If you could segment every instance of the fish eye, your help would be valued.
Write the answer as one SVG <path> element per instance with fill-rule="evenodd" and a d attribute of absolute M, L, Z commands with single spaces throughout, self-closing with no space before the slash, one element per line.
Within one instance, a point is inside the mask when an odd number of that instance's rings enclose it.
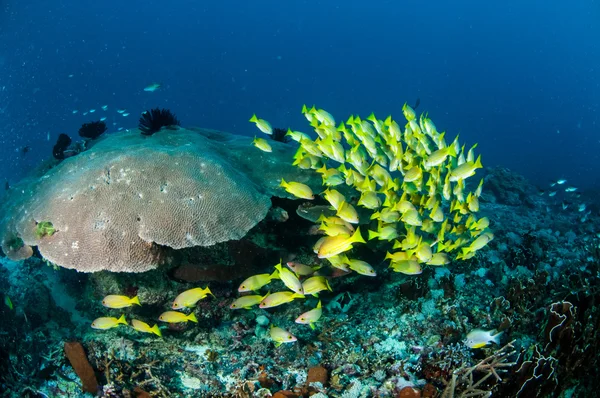
<path fill-rule="evenodd" d="M 102 302 L 102 304 L 105 304 L 106 303 L 104 299 Z"/>
<path fill-rule="evenodd" d="M 301 320 L 304 321 L 306 319 L 303 317 L 301 317 Z"/>
<path fill-rule="evenodd" d="M 292 339 L 294 337 L 290 335 L 289 334 L 288 339 Z"/>
<path fill-rule="evenodd" d="M 244 285 L 240 286 L 243 288 L 246 288 L 246 286 Z"/>

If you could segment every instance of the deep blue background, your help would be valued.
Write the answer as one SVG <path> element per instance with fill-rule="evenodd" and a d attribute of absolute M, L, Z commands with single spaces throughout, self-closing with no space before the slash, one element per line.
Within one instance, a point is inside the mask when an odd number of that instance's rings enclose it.
<path fill-rule="evenodd" d="M 485 166 L 501 165 L 516 170 L 541 185 L 560 176 L 579 187 L 600 187 L 600 3 L 596 1 L 504 1 L 494 5 L 479 1 L 282 1 L 278 0 L 236 1 L 98 1 L 94 0 L 28 1 L 1 1 L 0 32 L 0 178 L 13 181 L 41 158 L 49 157 L 58 133 L 65 132 L 76 138 L 80 124 L 94 119 L 81 113 L 94 107 L 98 119 L 103 104 L 109 105 L 107 125 L 112 129 L 135 126 L 140 112 L 151 106 L 170 107 L 185 125 L 192 125 L 251 135 L 257 132 L 247 120 L 253 112 L 281 127 L 309 130 L 299 108 L 305 103 L 325 108 L 340 120 L 352 113 L 401 116 L 400 106 L 421 97 L 420 111 L 427 111 L 438 127 L 452 136 L 458 132 L 467 145 L 478 142 Z M 148 93 L 142 89 L 154 80 L 164 85 L 158 92 Z M 24 156 L 15 151 L 27 144 L 34 149 Z M 121 106 L 132 113 L 126 119 L 115 112 Z"/>

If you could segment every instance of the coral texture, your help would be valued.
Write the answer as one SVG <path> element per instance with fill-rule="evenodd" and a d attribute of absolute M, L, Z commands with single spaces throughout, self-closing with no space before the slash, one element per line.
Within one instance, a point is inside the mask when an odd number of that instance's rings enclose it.
<path fill-rule="evenodd" d="M 143 272 L 155 268 L 164 261 L 164 246 L 176 249 L 212 245 L 219 242 L 240 239 L 266 215 L 271 205 L 270 196 L 289 197 L 278 185 L 280 177 L 308 182 L 312 173 L 295 169 L 288 161 L 292 149 L 283 144 L 274 144 L 274 152 L 268 156 L 251 146 L 251 138 L 213 131 L 180 129 L 166 131 L 152 136 L 143 136 L 136 131 L 111 135 L 100 140 L 92 148 L 57 165 L 40 178 L 28 179 L 13 191 L 0 216 L 0 235 L 4 252 L 9 256 L 12 252 L 7 244 L 18 236 L 28 246 L 37 246 L 44 258 L 60 266 L 86 272 L 105 270 L 117 272 Z M 36 235 L 36 224 L 42 221 L 53 223 L 55 234 L 42 236 Z"/>

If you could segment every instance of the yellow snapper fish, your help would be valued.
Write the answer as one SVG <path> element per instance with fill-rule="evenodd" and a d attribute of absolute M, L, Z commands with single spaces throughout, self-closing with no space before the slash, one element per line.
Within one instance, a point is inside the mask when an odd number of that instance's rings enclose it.
<path fill-rule="evenodd" d="M 376 272 L 371 265 L 364 261 L 360 260 L 353 259 L 349 259 L 348 264 L 349 268 L 353 270 L 359 274 L 367 276 L 376 276 Z"/>
<path fill-rule="evenodd" d="M 475 170 L 483 167 L 481 161 L 481 154 L 475 162 L 466 162 L 451 171 L 449 175 L 450 175 L 449 180 L 453 182 L 465 179 L 475 174 Z"/>
<path fill-rule="evenodd" d="M 305 295 L 313 295 L 315 296 L 321 291 L 327 290 L 332 291 L 332 290 L 326 278 L 322 276 L 314 276 L 307 279 L 303 282 L 303 290 Z"/>
<path fill-rule="evenodd" d="M 320 245 L 318 249 L 318 258 L 328 258 L 347 251 L 353 248 L 353 243 L 366 243 L 362 236 L 360 232 L 360 228 L 357 228 L 353 235 L 347 235 L 329 236 L 324 238 Z"/>
<path fill-rule="evenodd" d="M 266 134 L 271 135 L 273 134 L 273 130 L 272 127 L 268 121 L 261 119 L 257 118 L 257 117 L 254 113 L 253 115 L 249 121 L 255 123 L 255 124 L 262 132 Z"/>
<path fill-rule="evenodd" d="M 393 271 L 401 273 L 408 275 L 417 275 L 422 273 L 422 269 L 418 262 L 414 260 L 400 260 L 402 261 L 392 262 L 390 265 Z"/>
<path fill-rule="evenodd" d="M 193 312 L 188 315 L 181 312 L 171 311 L 166 311 L 159 316 L 159 320 L 163 322 L 172 323 L 179 323 L 191 321 L 197 323 L 199 322 Z"/>
<path fill-rule="evenodd" d="M 243 292 L 257 291 L 264 286 L 271 282 L 272 279 L 277 279 L 279 274 L 277 270 L 271 274 L 260 274 L 252 276 L 243 281 L 238 288 L 238 292 L 242 293 Z"/>
<path fill-rule="evenodd" d="M 276 348 L 282 344 L 287 343 L 294 343 L 298 339 L 290 333 L 283 329 L 282 328 L 271 325 L 270 332 L 270 336 L 274 343 Z"/>
<path fill-rule="evenodd" d="M 274 307 L 291 302 L 297 298 L 305 298 L 304 294 L 295 293 L 295 292 L 284 291 L 282 292 L 278 292 L 266 295 L 264 299 L 260 302 L 259 307 L 262 308 L 270 308 Z"/>
<path fill-rule="evenodd" d="M 162 86 L 158 83 L 153 83 L 145 87 L 143 91 L 148 92 L 153 92 L 159 89 Z M 104 106 L 103 105 L 103 110 L 106 110 Z"/>
<path fill-rule="evenodd" d="M 303 295 L 302 284 L 298 278 L 293 272 L 286 268 L 283 268 L 281 261 L 279 264 L 275 265 L 275 269 L 279 272 L 279 277 L 286 287 L 298 294 Z"/>
<path fill-rule="evenodd" d="M 355 208 L 350 204 L 343 200 L 339 205 L 336 214 L 338 217 L 347 222 L 353 224 L 359 224 L 359 219 L 358 214 Z"/>
<path fill-rule="evenodd" d="M 297 317 L 298 318 L 294 321 L 299 324 L 308 324 L 314 331 L 315 327 L 315 323 L 319 320 L 322 315 L 322 309 L 321 302 L 320 300 L 315 308 L 304 313 Z"/>
<path fill-rule="evenodd" d="M 102 301 L 102 305 L 106 307 L 115 309 L 129 307 L 133 305 L 141 305 L 138 296 L 131 298 L 127 296 L 119 295 L 107 295 Z"/>
<path fill-rule="evenodd" d="M 316 270 L 309 266 L 301 263 L 295 262 L 291 261 L 293 262 L 287 262 L 287 266 L 299 276 L 307 276 L 313 274 Z"/>
<path fill-rule="evenodd" d="M 248 295 L 246 296 L 242 296 L 237 299 L 230 305 L 230 309 L 250 309 L 252 306 L 260 304 L 260 302 L 267 296 L 255 295 Z"/>
<path fill-rule="evenodd" d="M 323 194 L 324 198 L 330 203 L 333 208 L 337 211 L 340 207 L 342 203 L 346 202 L 346 198 L 338 191 L 334 189 L 326 189 Z"/>
<path fill-rule="evenodd" d="M 477 349 L 482 348 L 486 346 L 491 343 L 500 344 L 500 338 L 503 332 L 501 332 L 494 334 L 495 330 L 486 331 L 481 329 L 475 329 L 468 333 L 464 342 L 466 346 L 473 349 Z"/>
<path fill-rule="evenodd" d="M 92 328 L 97 329 L 104 330 L 116 327 L 122 324 L 128 325 L 127 324 L 124 313 L 120 318 L 110 317 L 100 317 L 94 320 L 91 325 Z"/>
<path fill-rule="evenodd" d="M 136 319 L 132 319 L 131 324 L 132 328 L 138 331 L 145 333 L 151 333 L 155 334 L 160 337 L 162 337 L 162 335 L 160 329 L 158 328 L 158 324 L 156 324 L 152 327 L 151 327 L 146 323 L 142 321 Z"/>
<path fill-rule="evenodd" d="M 252 142 L 253 145 L 257 148 L 263 151 L 268 153 L 272 152 L 272 148 L 268 142 L 264 139 L 255 137 Z"/>
<path fill-rule="evenodd" d="M 314 199 L 314 195 L 312 189 L 308 186 L 304 184 L 297 182 L 286 182 L 282 177 L 281 181 L 280 186 L 284 188 L 287 192 L 299 198 L 310 200 Z"/>
<path fill-rule="evenodd" d="M 199 300 L 203 299 L 209 295 L 209 294 L 214 296 L 208 287 L 204 288 L 195 288 L 187 290 L 178 295 L 175 299 L 172 305 L 173 309 L 189 308 L 194 307 Z"/>

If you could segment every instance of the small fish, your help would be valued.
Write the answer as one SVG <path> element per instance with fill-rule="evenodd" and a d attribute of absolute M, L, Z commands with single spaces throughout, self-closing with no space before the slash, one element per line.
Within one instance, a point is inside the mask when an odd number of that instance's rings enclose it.
<path fill-rule="evenodd" d="M 272 279 L 278 279 L 279 275 L 278 271 L 275 271 L 271 274 L 262 274 L 254 275 L 248 278 L 241 283 L 237 291 L 241 293 L 244 292 L 257 291 L 264 286 L 270 283 Z"/>
<path fill-rule="evenodd" d="M 123 129 L 123 127 L 119 127 L 118 130 L 118 131 L 122 131 Z"/>
<path fill-rule="evenodd" d="M 255 123 L 255 124 L 262 132 L 266 134 L 271 135 L 273 134 L 273 129 L 269 122 L 265 120 L 257 118 L 257 117 L 254 113 L 253 115 L 249 121 Z"/>
<path fill-rule="evenodd" d="M 565 192 L 573 192 L 577 191 L 578 188 L 574 187 L 567 187 L 565 190 Z"/>
<path fill-rule="evenodd" d="M 73 109 L 72 114 L 77 114 L 78 112 L 78 110 L 74 110 Z"/>
<path fill-rule="evenodd" d="M 107 295 L 102 301 L 102 305 L 108 308 L 113 308 L 113 309 L 129 307 L 133 305 L 141 305 L 138 296 L 131 298 L 127 296 L 119 295 Z"/>
<path fill-rule="evenodd" d="M 91 325 L 91 328 L 104 330 L 116 327 L 122 324 L 128 325 L 127 324 L 124 313 L 120 318 L 110 317 L 101 317 L 94 320 Z"/>
<path fill-rule="evenodd" d="M 93 113 L 97 110 L 94 109 L 91 109 L 90 108 L 89 113 Z"/>
<path fill-rule="evenodd" d="M 319 320 L 322 315 L 321 301 L 319 300 L 317 307 L 304 313 L 297 317 L 298 318 L 294 321 L 299 324 L 308 324 L 314 331 L 315 327 L 315 323 Z"/>
<path fill-rule="evenodd" d="M 121 114 L 123 115 L 121 116 L 126 117 L 130 115 L 131 114 L 127 112 Z"/>
<path fill-rule="evenodd" d="M 366 243 L 362 237 L 360 232 L 360 228 L 357 228 L 353 235 L 347 235 L 329 236 L 324 238 L 320 245 L 318 249 L 318 258 L 328 258 L 347 251 L 353 248 L 353 243 Z"/>
<path fill-rule="evenodd" d="M 50 132 L 47 132 L 47 138 L 46 136 L 48 142 L 49 140 L 50 142 Z"/>
<path fill-rule="evenodd" d="M 562 202 L 562 209 L 565 210 L 569 207 L 569 204 L 565 202 Z"/>
<path fill-rule="evenodd" d="M 104 105 L 100 108 L 104 111 L 106 111 L 108 108 L 108 106 L 106 105 Z"/>
<path fill-rule="evenodd" d="M 104 121 L 108 118 L 105 117 L 102 117 L 101 116 L 100 121 Z"/>
<path fill-rule="evenodd" d="M 9 296 L 8 295 L 4 295 L 4 302 L 7 307 L 11 310 L 13 310 L 14 307 L 12 302 Z"/>
<path fill-rule="evenodd" d="M 253 306 L 260 304 L 266 296 L 256 295 L 249 295 L 243 296 L 237 299 L 230 305 L 230 309 L 249 309 Z"/>
<path fill-rule="evenodd" d="M 348 264 L 349 268 L 353 270 L 359 274 L 367 276 L 376 276 L 376 272 L 371 265 L 366 262 L 361 260 L 351 259 L 349 261 L 348 259 Z"/>
<path fill-rule="evenodd" d="M 297 293 L 288 291 L 284 291 L 280 292 L 269 294 L 260 302 L 259 307 L 264 309 L 265 308 L 270 308 L 274 307 L 291 302 L 297 298 L 305 298 L 304 294 Z"/>
<path fill-rule="evenodd" d="M 138 331 L 145 333 L 153 333 L 160 337 L 162 337 L 162 335 L 160 329 L 158 328 L 158 324 L 156 324 L 152 327 L 151 327 L 146 323 L 142 321 L 136 319 L 132 319 L 131 324 L 132 328 Z"/>
<path fill-rule="evenodd" d="M 281 181 L 280 186 L 284 188 L 287 192 L 299 198 L 310 200 L 314 200 L 314 195 L 312 189 L 308 186 L 304 184 L 297 182 L 292 181 L 288 183 L 282 177 Z"/>
<path fill-rule="evenodd" d="M 286 287 L 295 292 L 299 294 L 303 294 L 302 284 L 296 275 L 291 271 L 287 268 L 283 268 L 281 261 L 279 264 L 275 265 L 275 269 L 279 272 L 279 277 Z"/>
<path fill-rule="evenodd" d="M 68 77 L 71 78 L 75 76 L 73 74 L 69 74 Z"/>
<path fill-rule="evenodd" d="M 494 335 L 495 330 L 486 331 L 481 329 L 475 329 L 468 333 L 464 342 L 466 346 L 473 349 L 477 349 L 482 348 L 486 346 L 491 343 L 499 344 L 501 335 L 504 333 L 500 332 Z"/>
<path fill-rule="evenodd" d="M 578 210 L 580 212 L 584 212 L 586 209 L 586 204 L 583 203 L 579 205 Z"/>
<path fill-rule="evenodd" d="M 87 110 L 86 112 L 83 112 L 84 117 L 85 116 L 88 115 L 88 114 Z"/>
<path fill-rule="evenodd" d="M 313 274 L 315 271 L 313 268 L 307 265 L 301 263 L 295 262 L 291 261 L 293 262 L 287 262 L 286 265 L 299 276 L 305 276 Z"/>
<path fill-rule="evenodd" d="M 253 145 L 257 148 L 263 151 L 268 153 L 272 152 L 272 148 L 268 142 L 264 139 L 255 137 L 252 142 Z"/>
<path fill-rule="evenodd" d="M 270 332 L 270 338 L 274 341 L 275 347 L 279 347 L 281 344 L 288 343 L 292 343 L 297 341 L 297 338 L 290 333 L 283 329 L 275 326 L 271 325 Z"/>
<path fill-rule="evenodd" d="M 327 290 L 332 291 L 332 290 L 326 278 L 322 276 L 314 276 L 307 279 L 303 282 L 303 290 L 305 295 L 316 295 L 321 291 Z"/>
<path fill-rule="evenodd" d="M 159 320 L 163 322 L 172 323 L 179 323 L 191 321 L 197 323 L 199 322 L 193 312 L 188 315 L 180 312 L 172 311 L 166 311 L 159 316 Z"/>
<path fill-rule="evenodd" d="M 126 109 L 122 108 L 120 109 L 119 110 L 118 108 L 117 113 L 122 114 L 126 112 Z"/>
<path fill-rule="evenodd" d="M 548 194 L 549 197 L 552 197 L 556 195 L 558 193 L 555 191 L 550 191 Z"/>
<path fill-rule="evenodd" d="M 206 298 L 209 294 L 214 296 L 208 287 L 204 288 L 195 288 L 187 290 L 178 295 L 175 299 L 172 305 L 172 309 L 190 308 L 194 307 L 199 300 Z"/>
<path fill-rule="evenodd" d="M 148 92 L 153 92 L 160 88 L 162 86 L 158 83 L 152 83 L 144 88 L 143 91 Z"/>

